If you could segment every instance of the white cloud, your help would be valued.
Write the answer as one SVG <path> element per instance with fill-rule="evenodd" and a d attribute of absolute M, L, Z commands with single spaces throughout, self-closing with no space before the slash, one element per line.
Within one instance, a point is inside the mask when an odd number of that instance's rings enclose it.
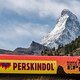
<path fill-rule="evenodd" d="M 80 1 L 75 0 L 71 3 L 70 8 L 70 10 L 79 17 L 80 17 Z"/>
<path fill-rule="evenodd" d="M 5 28 L 3 29 L 1 28 L 2 32 L 0 32 L 0 38 L 4 38 L 4 39 L 14 39 L 14 38 L 18 38 L 21 37 L 21 38 L 23 37 L 26 36 L 26 37 L 33 37 L 33 35 L 37 37 L 40 37 L 46 34 L 48 32 L 48 28 L 50 27 L 48 25 L 32 24 L 32 23 L 20 24 L 20 23 L 14 24 L 12 25 L 12 24 L 10 24 L 6 26 L 7 28 Z M 12 26 L 10 27 L 10 26 Z M 5 25 L 4 25 L 5 26 Z M 8 27 L 7 26 L 8 26 Z"/>
<path fill-rule="evenodd" d="M 44 25 L 36 24 L 29 23 L 21 24 L 23 23 L 19 24 L 21 23 L 17 23 L 15 24 L 11 25 L 13 24 L 6 25 L 6 27 L 4 28 L 0 28 L 0 48 L 9 49 L 13 49 L 14 46 L 15 48 L 19 46 L 21 44 L 19 43 L 23 43 L 21 41 L 24 41 L 25 38 L 26 42 L 23 42 L 25 43 L 29 40 L 31 43 L 30 39 L 36 41 L 40 41 L 41 37 L 45 35 L 48 31 L 49 27 L 48 25 Z M 25 46 L 30 46 L 28 45 L 26 44 L 27 45 Z M 28 44 L 30 44 L 29 42 Z M 24 44 L 22 44 L 24 45 L 26 45 Z"/>
<path fill-rule="evenodd" d="M 9 7 L 7 8 L 11 8 L 19 13 L 19 14 L 23 14 L 25 9 L 25 13 L 27 11 L 32 12 L 36 12 L 39 16 L 43 17 L 52 16 L 56 16 L 61 13 L 60 12 L 60 11 L 65 8 L 68 8 L 68 6 L 64 4 L 60 4 L 54 1 L 52 3 L 52 0 L 18 0 L 20 1 L 16 0 L 18 1 L 14 0 L 8 0 L 9 2 L 9 4 L 12 4 L 10 6 L 12 5 L 12 7 Z M 59 7 L 58 8 L 58 6 L 59 6 Z"/>
<path fill-rule="evenodd" d="M 80 7 L 80 2 L 78 0 L 68 1 L 69 3 L 68 5 L 65 0 L 64 4 L 63 2 L 62 4 L 59 0 L 59 2 L 55 0 L 6 0 L 3 6 L 4 6 L 9 9 L 16 11 L 17 13 L 21 15 L 26 14 L 27 10 L 29 12 L 34 12 L 38 14 L 39 16 L 44 17 L 51 16 L 55 16 L 55 17 L 59 16 L 60 12 L 64 9 L 65 9 L 65 8 L 75 12 L 76 14 L 77 12 L 79 16 L 79 11 L 78 11 Z M 5 0 L 2 0 L 4 1 L 5 1 Z"/>

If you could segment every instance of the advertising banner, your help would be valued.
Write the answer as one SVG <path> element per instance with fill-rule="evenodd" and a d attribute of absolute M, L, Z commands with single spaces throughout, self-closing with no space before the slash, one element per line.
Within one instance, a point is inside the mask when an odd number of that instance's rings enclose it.
<path fill-rule="evenodd" d="M 73 57 L 65 56 L 27 56 L 23 55 L 25 56 L 17 55 L 13 56 L 15 55 L 0 55 L 0 73 L 11 73 L 16 74 L 14 73 L 21 74 L 80 74 L 80 59 L 79 55 L 77 58 L 77 56 Z"/>
<path fill-rule="evenodd" d="M 37 60 L 0 60 L 0 73 L 18 73 L 27 74 L 25 73 L 30 74 L 56 74 L 57 72 L 57 62 L 55 61 L 51 61 L 43 60 L 45 61 Z"/>

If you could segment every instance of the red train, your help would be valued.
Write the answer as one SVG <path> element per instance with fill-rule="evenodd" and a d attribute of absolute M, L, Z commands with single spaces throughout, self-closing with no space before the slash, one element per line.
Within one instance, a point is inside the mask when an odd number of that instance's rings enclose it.
<path fill-rule="evenodd" d="M 0 73 L 11 73 L 16 74 L 14 73 L 21 74 L 80 74 L 80 56 L 35 56 L 19 55 L 0 55 Z"/>

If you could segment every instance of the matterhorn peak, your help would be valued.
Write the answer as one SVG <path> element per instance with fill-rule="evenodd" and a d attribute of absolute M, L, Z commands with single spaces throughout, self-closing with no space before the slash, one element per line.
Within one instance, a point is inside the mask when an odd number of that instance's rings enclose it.
<path fill-rule="evenodd" d="M 64 16 L 65 14 L 69 15 L 74 14 L 72 12 L 67 9 L 64 9 L 63 11 L 62 9 L 61 16 Z"/>
<path fill-rule="evenodd" d="M 75 14 L 73 14 L 70 10 L 66 9 L 64 9 L 63 11 L 62 9 L 61 16 L 61 17 L 65 15 L 68 15 L 70 19 L 72 19 L 73 21 L 73 19 L 77 20 L 77 18 Z"/>
<path fill-rule="evenodd" d="M 67 9 L 63 9 L 65 10 L 62 10 L 60 18 L 59 18 L 57 23 L 52 31 L 45 36 L 42 40 L 42 44 L 51 48 L 56 47 L 54 48 L 58 48 L 59 45 L 65 45 L 71 42 L 77 38 L 79 35 L 80 37 L 80 27 L 79 22 L 76 16 L 77 15 L 75 15 L 70 11 Z"/>

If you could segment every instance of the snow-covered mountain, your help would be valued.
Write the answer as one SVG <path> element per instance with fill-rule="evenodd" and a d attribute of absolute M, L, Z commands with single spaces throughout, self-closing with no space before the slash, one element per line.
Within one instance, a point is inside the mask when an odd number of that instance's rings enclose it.
<path fill-rule="evenodd" d="M 80 37 L 80 26 L 79 22 L 77 18 L 73 13 L 66 9 L 64 9 L 61 13 L 61 15 L 57 22 L 57 23 L 52 31 L 45 36 L 44 37 L 42 40 L 41 44 L 42 42 L 42 44 L 51 48 L 56 47 L 54 48 L 58 48 L 58 44 L 59 45 L 63 44 L 64 45 L 69 43 L 76 39 L 79 35 Z"/>

